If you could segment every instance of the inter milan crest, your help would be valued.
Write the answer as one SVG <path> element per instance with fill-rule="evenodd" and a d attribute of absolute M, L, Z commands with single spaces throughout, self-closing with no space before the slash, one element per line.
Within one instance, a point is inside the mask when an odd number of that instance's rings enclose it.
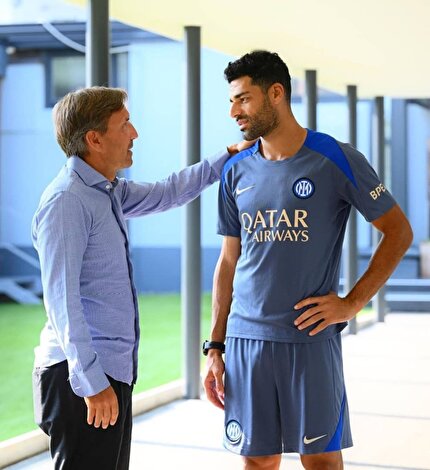
<path fill-rule="evenodd" d="M 293 187 L 293 191 L 296 197 L 300 198 L 301 199 L 305 199 L 310 198 L 313 194 L 315 190 L 315 187 L 313 182 L 308 178 L 300 178 L 294 183 Z"/>
<path fill-rule="evenodd" d="M 237 421 L 233 420 L 230 420 L 226 426 L 225 432 L 228 439 L 232 444 L 236 444 L 241 440 L 242 434 L 242 430 L 241 426 Z"/>

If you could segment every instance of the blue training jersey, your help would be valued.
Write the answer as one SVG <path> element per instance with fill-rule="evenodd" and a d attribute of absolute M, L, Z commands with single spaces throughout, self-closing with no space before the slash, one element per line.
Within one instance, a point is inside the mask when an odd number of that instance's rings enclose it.
<path fill-rule="evenodd" d="M 227 336 L 289 342 L 313 342 L 330 337 L 342 330 L 347 323 L 331 325 L 315 336 L 308 335 L 313 326 L 299 332 L 292 322 L 303 312 L 294 310 L 294 304 L 310 296 L 318 296 L 338 291 L 340 260 L 344 236 L 351 205 L 355 206 L 369 222 L 377 219 L 397 203 L 384 186 L 364 156 L 351 146 L 337 141 L 328 135 L 309 130 L 304 144 L 295 156 L 279 161 L 266 160 L 259 151 L 259 142 L 234 156 L 225 164 L 220 184 L 218 234 L 241 238 L 241 253 L 236 268 L 233 284 L 233 297 L 227 325 Z"/>

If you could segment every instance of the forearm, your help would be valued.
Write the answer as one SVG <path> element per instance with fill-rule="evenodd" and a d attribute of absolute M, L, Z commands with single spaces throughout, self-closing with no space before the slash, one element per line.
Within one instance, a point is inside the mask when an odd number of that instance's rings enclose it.
<path fill-rule="evenodd" d="M 212 298 L 212 318 L 211 341 L 225 342 L 228 317 L 232 300 L 233 288 L 233 281 L 237 263 L 241 250 L 240 238 L 236 237 L 226 236 L 224 238 L 220 256 L 215 269 L 214 276 Z"/>
<path fill-rule="evenodd" d="M 234 269 L 232 270 L 224 260 L 220 259 L 217 264 L 214 274 L 213 290 L 212 295 L 212 313 L 211 338 L 212 341 L 224 342 L 225 340 L 227 321 L 232 299 L 232 286 L 234 274 Z"/>
<path fill-rule="evenodd" d="M 131 181 L 121 180 L 121 203 L 125 217 L 130 218 L 164 211 L 181 206 L 188 203 L 200 195 L 202 191 L 215 182 L 219 180 L 223 167 L 230 155 L 226 152 L 220 152 L 212 157 L 173 173 L 166 179 L 153 183 L 138 183 Z"/>
<path fill-rule="evenodd" d="M 411 243 L 412 239 L 412 233 L 408 223 L 405 223 L 396 229 L 393 229 L 384 234 L 375 252 L 370 261 L 367 269 L 346 297 L 346 298 L 358 313 L 363 308 L 386 282 L 404 255 Z"/>
<path fill-rule="evenodd" d="M 347 321 L 351 319 L 364 307 L 387 280 L 403 256 L 412 241 L 412 231 L 408 221 L 398 205 L 396 205 L 383 215 L 372 222 L 375 228 L 381 232 L 383 236 L 372 258 L 366 271 L 346 297 L 342 298 L 332 292 L 326 295 L 306 298 L 295 305 L 295 310 L 305 309 L 294 322 L 298 329 L 302 330 L 312 325 L 316 325 L 308 334 L 314 336 L 330 325 Z"/>

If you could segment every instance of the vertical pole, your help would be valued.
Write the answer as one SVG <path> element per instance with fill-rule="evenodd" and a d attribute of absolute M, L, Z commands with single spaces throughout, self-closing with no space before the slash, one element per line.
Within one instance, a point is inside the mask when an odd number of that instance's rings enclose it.
<path fill-rule="evenodd" d="M 377 172 L 382 183 L 385 183 L 385 147 L 384 116 L 384 98 L 380 96 L 375 98 L 374 103 L 373 136 L 373 166 L 376 172 Z M 377 322 L 384 322 L 385 318 L 385 312 L 386 308 L 385 301 L 385 288 L 384 285 L 374 297 L 372 303 L 373 307 L 377 314 Z M 381 238 L 380 232 L 373 228 L 372 231 L 372 246 L 374 251 L 379 243 Z"/>
<path fill-rule="evenodd" d="M 181 257 L 181 287 L 183 351 L 183 366 L 185 382 L 185 398 L 200 398 L 200 354 L 201 294 L 201 238 L 200 215 L 200 197 L 184 207 L 183 231 Z M 186 138 L 185 165 L 190 165 L 200 161 L 200 80 L 200 27 L 192 26 L 186 26 L 185 31 L 186 80 Z"/>
<path fill-rule="evenodd" d="M 345 269 L 345 294 L 349 293 L 355 284 L 358 274 L 358 257 L 357 234 L 357 212 L 355 207 L 351 207 L 350 215 L 347 228 L 347 250 L 344 267 Z M 357 87 L 354 85 L 347 85 L 348 116 L 349 128 L 349 143 L 356 148 L 357 144 Z M 349 330 L 351 334 L 357 334 L 357 320 L 355 316 L 349 323 Z"/>
<path fill-rule="evenodd" d="M 6 44 L 0 41 L 0 140 L 2 136 L 2 119 L 1 110 L 3 88 L 3 79 L 6 74 L 6 69 L 8 60 L 6 50 Z M 3 184 L 2 178 L 7 176 L 2 173 L 2 167 L 1 140 L 0 142 L 0 185 Z M 3 233 L 2 229 L 3 215 L 0 209 L 0 244 L 2 241 Z M 0 197 L 0 208 L 2 207 L 2 202 Z"/>
<path fill-rule="evenodd" d="M 110 80 L 109 68 L 110 62 L 109 51 L 110 39 L 109 16 L 109 0 L 90 0 L 89 3 L 87 24 L 86 37 L 86 86 L 109 86 Z"/>
<path fill-rule="evenodd" d="M 304 101 L 306 112 L 306 127 L 313 130 L 317 130 L 317 74 L 316 70 L 306 70 L 305 75 L 305 92 Z"/>
<path fill-rule="evenodd" d="M 407 150 L 407 100 L 403 99 L 392 99 L 391 126 L 391 159 L 392 163 L 391 168 L 391 185 L 390 189 L 395 196 L 397 202 L 407 215 L 409 211 L 408 204 L 408 179 Z"/>
<path fill-rule="evenodd" d="M 6 68 L 8 60 L 7 55 L 6 48 L 6 44 L 1 41 L 0 42 L 0 79 L 4 78 L 4 77 L 6 73 Z"/>

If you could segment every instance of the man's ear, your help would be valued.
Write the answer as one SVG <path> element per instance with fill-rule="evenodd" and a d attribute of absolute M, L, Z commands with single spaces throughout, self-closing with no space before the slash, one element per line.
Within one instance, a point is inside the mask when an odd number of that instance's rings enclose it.
<path fill-rule="evenodd" d="M 274 83 L 269 89 L 269 92 L 274 104 L 276 104 L 284 100 L 285 92 L 285 90 L 282 84 L 278 83 Z"/>
<path fill-rule="evenodd" d="M 88 150 L 91 151 L 99 152 L 101 149 L 101 141 L 99 132 L 98 132 L 94 130 L 91 130 L 86 133 L 85 138 Z"/>

